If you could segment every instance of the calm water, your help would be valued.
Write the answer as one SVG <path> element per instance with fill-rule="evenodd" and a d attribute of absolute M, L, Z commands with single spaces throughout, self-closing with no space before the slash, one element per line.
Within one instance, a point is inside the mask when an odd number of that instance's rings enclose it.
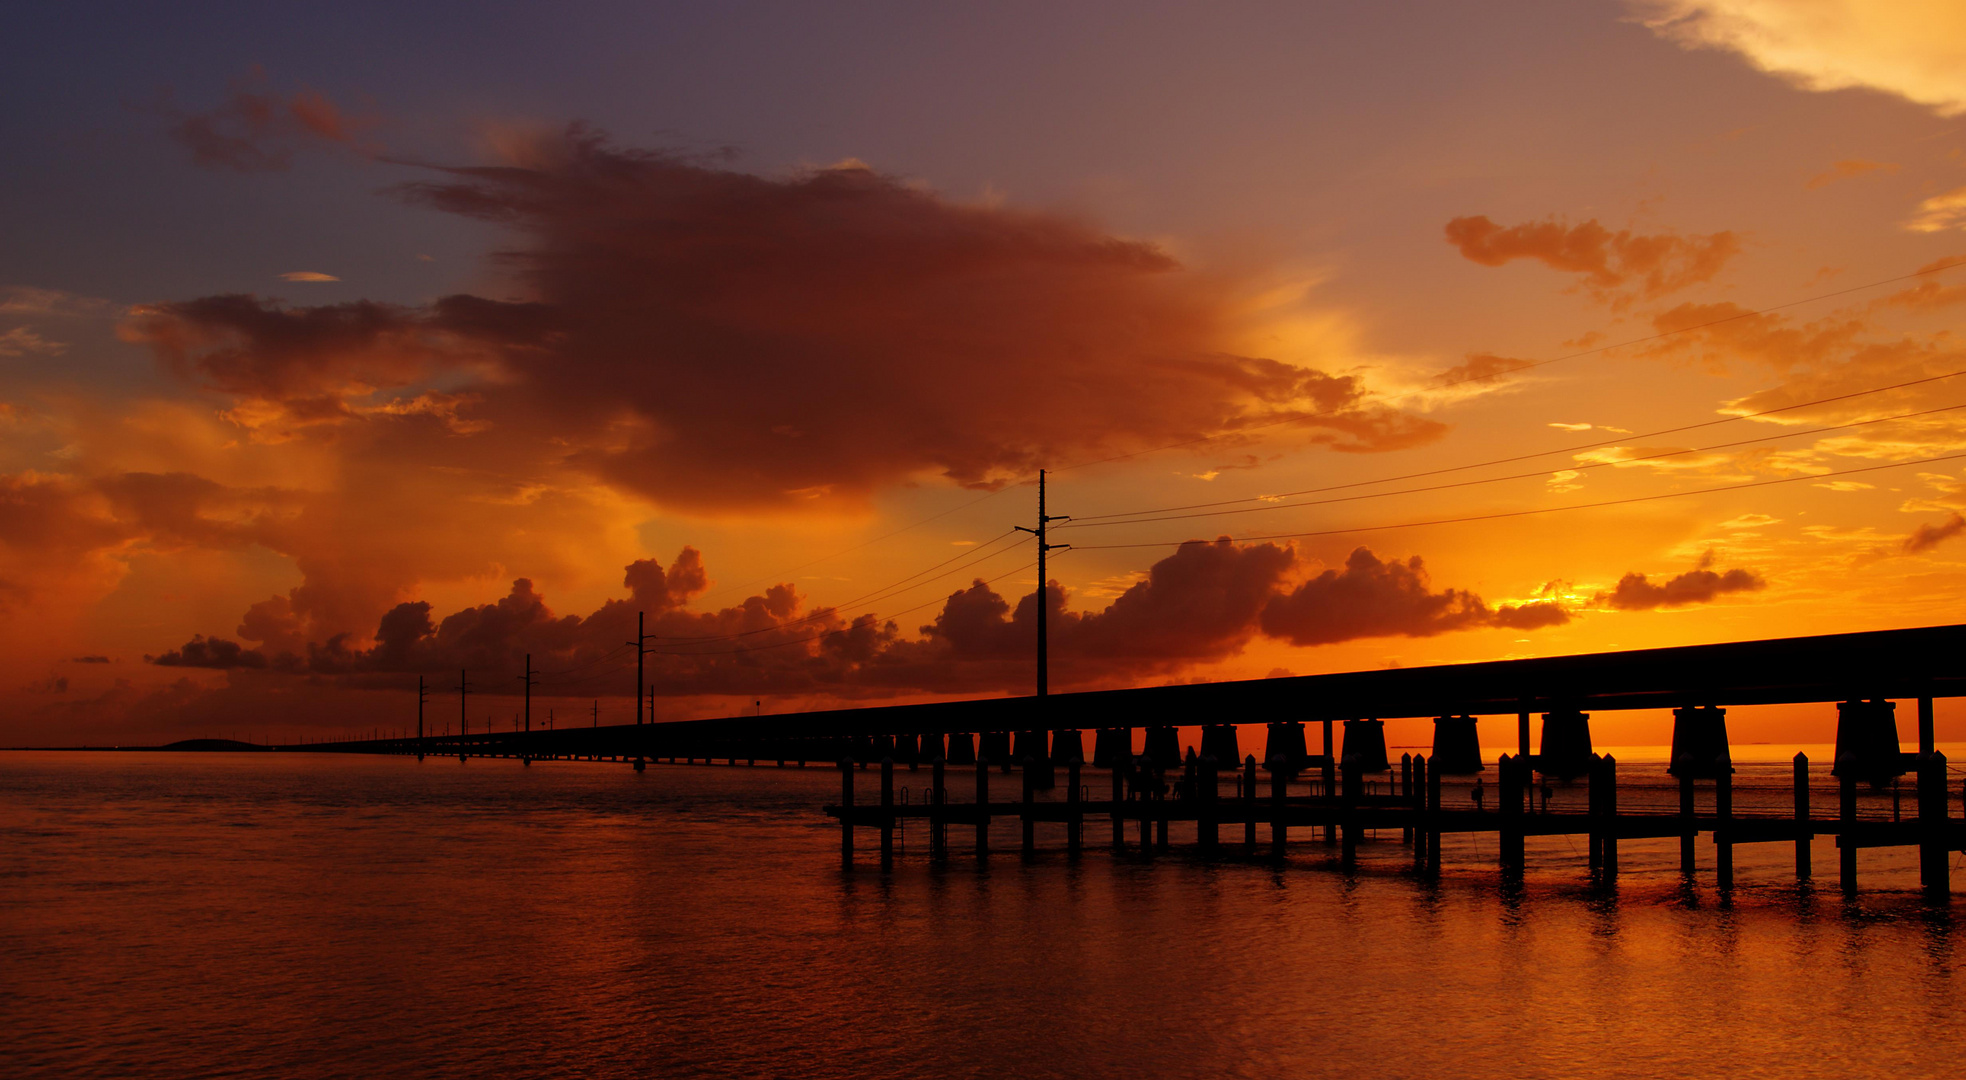
<path fill-rule="evenodd" d="M 1431 886 L 1408 877 L 1396 835 L 1364 846 L 1357 874 L 1339 874 L 1322 845 L 1301 844 L 1286 865 L 1045 853 L 929 866 L 916 835 L 893 870 L 839 868 L 836 833 L 814 809 L 838 790 L 830 771 L 507 763 L 288 755 L 102 754 L 0 754 L 0 1076 L 400 1076 L 1197 1077 L 1958 1076 L 1966 1056 L 1957 922 L 1966 902 L 1933 908 L 1917 900 L 1910 854 L 1865 852 L 1863 897 L 1849 904 L 1834 892 L 1835 849 L 1817 846 L 1818 891 L 1796 888 L 1785 845 L 1742 847 L 1732 898 L 1712 892 L 1708 844 L 1696 887 L 1680 886 L 1673 843 L 1626 843 L 1615 897 L 1585 887 L 1581 841 L 1532 841 L 1529 880 L 1511 891 L 1495 879 L 1492 841 L 1449 840 L 1449 872 Z"/>

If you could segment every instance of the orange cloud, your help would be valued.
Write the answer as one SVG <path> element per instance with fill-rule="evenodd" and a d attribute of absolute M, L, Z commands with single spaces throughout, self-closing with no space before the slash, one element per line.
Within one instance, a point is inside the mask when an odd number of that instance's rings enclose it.
<path fill-rule="evenodd" d="M 1557 218 L 1504 228 L 1485 216 L 1457 217 L 1445 226 L 1446 239 L 1466 258 L 1483 266 L 1498 267 L 1518 259 L 1531 259 L 1557 270 L 1579 276 L 1582 286 L 1601 300 L 1621 308 L 1636 298 L 1653 299 L 1712 279 L 1739 250 L 1739 240 L 1731 230 L 1688 237 L 1669 232 L 1648 236 L 1626 229 L 1613 233 L 1594 219 L 1572 226 Z"/>
<path fill-rule="evenodd" d="M 1877 172 L 1892 174 L 1899 171 L 1900 166 L 1894 163 L 1885 163 L 1859 159 L 1845 159 L 1838 161 L 1828 170 L 1812 177 L 1804 184 L 1805 190 L 1816 190 L 1838 181 L 1857 177 Z"/>
<path fill-rule="evenodd" d="M 175 121 L 169 130 L 170 137 L 189 150 L 196 165 L 244 173 L 284 171 L 291 167 L 294 151 L 302 144 L 321 141 L 355 148 L 360 135 L 377 124 L 373 117 L 349 117 L 320 92 L 305 88 L 285 98 L 266 90 L 268 80 L 263 69 L 254 64 L 245 75 L 230 82 L 224 101 L 210 110 L 186 113 L 166 102 L 160 111 Z"/>

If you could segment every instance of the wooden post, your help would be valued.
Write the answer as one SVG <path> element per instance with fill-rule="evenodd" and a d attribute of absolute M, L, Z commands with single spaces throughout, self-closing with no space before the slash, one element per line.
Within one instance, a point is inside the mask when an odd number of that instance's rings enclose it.
<path fill-rule="evenodd" d="M 1068 763 L 1067 775 L 1068 783 L 1068 809 L 1067 834 L 1069 854 L 1075 856 L 1081 852 L 1083 803 L 1081 797 L 1081 764 L 1075 755 Z"/>
<path fill-rule="evenodd" d="M 930 837 L 931 857 L 938 860 L 947 858 L 947 823 L 944 815 L 946 804 L 945 760 L 939 755 L 932 764 L 932 791 L 930 809 Z"/>
<path fill-rule="evenodd" d="M 1617 763 L 1614 756 L 1607 753 L 1601 757 L 1598 763 L 1599 772 L 1603 779 L 1603 791 L 1600 803 L 1605 820 L 1600 841 L 1600 870 L 1601 880 L 1608 882 L 1615 880 L 1618 874 L 1618 839 L 1616 825 L 1618 817 L 1617 778 Z"/>
<path fill-rule="evenodd" d="M 1115 851 L 1123 851 L 1125 847 L 1125 821 L 1124 816 L 1126 777 L 1131 765 L 1130 750 L 1114 756 L 1111 769 L 1111 800 L 1110 815 L 1112 831 L 1112 844 Z"/>
<path fill-rule="evenodd" d="M 1920 755 L 1918 777 L 1921 887 L 1929 897 L 1938 898 L 1949 896 L 1950 827 L 1945 754 L 1934 751 Z"/>
<path fill-rule="evenodd" d="M 1271 846 L 1273 856 L 1281 858 L 1285 853 L 1288 828 L 1285 818 L 1288 776 L 1286 759 L 1273 755 L 1270 762 L 1271 808 Z"/>
<path fill-rule="evenodd" d="M 1335 790 L 1336 752 L 1333 735 L 1333 721 L 1327 718 L 1322 721 L 1323 755 L 1324 759 L 1321 771 L 1322 789 L 1321 794 L 1328 800 L 1333 798 L 1339 793 Z M 1328 822 L 1324 827 L 1324 840 L 1327 845 L 1336 842 L 1336 825 Z"/>
<path fill-rule="evenodd" d="M 840 805 L 841 837 L 841 853 L 843 866 L 851 866 L 853 854 L 854 769 L 851 758 L 844 757 L 839 760 L 842 789 Z"/>
<path fill-rule="evenodd" d="M 976 811 L 974 846 L 977 856 L 987 856 L 989 849 L 990 808 L 989 803 L 989 764 L 986 756 L 979 752 L 975 766 L 975 789 Z"/>
<path fill-rule="evenodd" d="M 881 849 L 883 865 L 891 864 L 893 853 L 894 813 L 893 769 L 894 763 L 890 756 L 882 759 L 881 776 Z"/>
<path fill-rule="evenodd" d="M 1680 776 L 1679 781 L 1679 807 L 1681 820 L 1680 851 L 1681 874 L 1689 879 L 1694 875 L 1696 866 L 1695 845 L 1696 836 L 1694 783 L 1691 776 Z"/>
<path fill-rule="evenodd" d="M 1839 871 L 1840 887 L 1847 895 L 1857 892 L 1857 858 L 1856 835 L 1857 807 L 1855 763 L 1846 759 L 1839 778 Z"/>
<path fill-rule="evenodd" d="M 1924 756 L 1936 752 L 1935 741 L 1933 699 L 1929 696 L 1918 698 L 1919 753 Z"/>
<path fill-rule="evenodd" d="M 1724 765 L 1716 779 L 1715 799 L 1716 821 L 1714 840 L 1716 851 L 1716 886 L 1722 890 L 1732 889 L 1733 883 L 1732 801 L 1731 776 Z"/>
<path fill-rule="evenodd" d="M 1793 758 L 1794 819 L 1796 828 L 1795 849 L 1796 876 L 1798 881 L 1807 881 L 1811 875 L 1811 843 L 1813 836 L 1810 828 L 1809 763 L 1806 754 L 1799 752 Z"/>
<path fill-rule="evenodd" d="M 1353 805 L 1362 788 L 1362 777 L 1357 764 L 1342 767 L 1341 788 L 1339 808 L 1342 830 L 1341 853 L 1341 866 L 1348 870 L 1355 866 L 1358 829 L 1353 819 Z"/>
<path fill-rule="evenodd" d="M 1022 827 L 1021 852 L 1027 858 L 1035 853 L 1035 792 L 1034 759 L 1027 754 L 1021 763 L 1022 787 L 1022 809 L 1020 815 Z"/>
<path fill-rule="evenodd" d="M 1399 785 L 1399 794 L 1403 800 L 1410 801 L 1413 778 L 1413 754 L 1403 753 L 1401 759 Z M 1413 832 L 1410 823 L 1402 828 L 1402 843 L 1411 846 L 1413 839 Z"/>
<path fill-rule="evenodd" d="M 1588 857 L 1588 870 L 1595 875 L 1601 872 L 1604 813 L 1604 790 L 1605 784 L 1601 756 L 1593 753 L 1587 777 Z"/>
<path fill-rule="evenodd" d="M 1411 782 L 1407 801 L 1409 811 L 1415 820 L 1421 823 L 1419 827 L 1410 829 L 1413 839 L 1413 861 L 1415 869 L 1424 869 L 1427 845 L 1426 832 L 1424 824 L 1425 798 L 1424 794 L 1427 782 L 1428 767 L 1425 755 L 1415 755 L 1412 764 Z"/>
<path fill-rule="evenodd" d="M 1219 846 L 1219 824 L 1216 807 L 1219 791 L 1219 775 L 1216 761 L 1212 755 L 1196 761 L 1192 771 L 1197 822 L 1198 844 L 1205 852 L 1214 853 Z"/>
<path fill-rule="evenodd" d="M 1429 875 L 1437 875 L 1441 861 L 1441 781 L 1438 769 L 1430 766 L 1427 772 L 1426 809 L 1426 870 Z"/>
<path fill-rule="evenodd" d="M 1521 824 L 1525 786 L 1520 775 L 1526 763 L 1521 757 L 1503 754 L 1498 761 L 1499 782 L 1498 801 L 1499 818 L 1498 854 L 1502 871 L 1507 875 L 1518 876 L 1523 872 L 1525 863 L 1524 840 Z"/>
<path fill-rule="evenodd" d="M 1257 842 L 1257 797 L 1256 793 L 1257 765 L 1253 753 L 1245 756 L 1243 767 L 1243 808 L 1245 816 L 1245 827 L 1244 831 L 1245 853 L 1251 856 L 1255 854 Z"/>

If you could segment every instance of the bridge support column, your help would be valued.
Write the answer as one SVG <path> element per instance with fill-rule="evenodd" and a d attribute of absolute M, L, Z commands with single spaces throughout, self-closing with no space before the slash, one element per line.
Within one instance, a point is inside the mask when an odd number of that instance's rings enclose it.
<path fill-rule="evenodd" d="M 1795 872 L 1798 881 L 1807 881 L 1811 876 L 1811 844 L 1813 837 L 1810 826 L 1809 762 L 1806 754 L 1798 752 L 1793 759 L 1793 770 L 1794 818 L 1796 830 L 1795 847 Z"/>

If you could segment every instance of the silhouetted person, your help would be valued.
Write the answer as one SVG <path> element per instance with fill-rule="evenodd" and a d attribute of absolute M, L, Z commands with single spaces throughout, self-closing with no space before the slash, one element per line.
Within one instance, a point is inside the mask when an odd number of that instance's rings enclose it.
<path fill-rule="evenodd" d="M 1484 808 L 1485 789 L 1482 778 L 1477 777 L 1476 783 L 1470 792 L 1470 796 L 1478 812 Z"/>

